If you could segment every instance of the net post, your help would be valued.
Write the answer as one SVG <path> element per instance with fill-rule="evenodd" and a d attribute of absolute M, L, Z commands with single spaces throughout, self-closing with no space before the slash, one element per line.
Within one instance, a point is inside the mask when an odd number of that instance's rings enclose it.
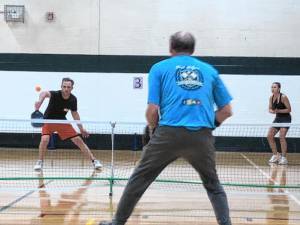
<path fill-rule="evenodd" d="M 111 128 L 111 147 L 112 151 L 111 156 L 111 168 L 110 181 L 109 179 L 110 185 L 110 189 L 109 196 L 112 196 L 113 194 L 114 175 L 114 131 L 116 124 L 116 122 L 110 122 Z"/>

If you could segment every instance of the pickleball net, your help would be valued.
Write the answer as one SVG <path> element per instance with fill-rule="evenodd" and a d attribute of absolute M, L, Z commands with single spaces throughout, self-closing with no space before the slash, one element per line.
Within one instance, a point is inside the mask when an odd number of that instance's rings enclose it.
<path fill-rule="evenodd" d="M 268 164 L 271 154 L 266 137 L 269 127 L 278 125 L 270 124 L 224 124 L 213 132 L 216 137 L 216 161 L 218 174 L 221 182 L 227 190 L 250 191 L 268 191 L 271 187 L 295 192 L 300 192 L 300 124 L 283 124 L 290 128 L 287 134 L 288 150 L 288 165 Z M 44 163 L 43 179 L 48 181 L 57 180 L 54 185 L 64 187 L 90 179 L 95 181 L 95 185 L 106 185 L 110 187 L 107 192 L 112 193 L 114 184 L 124 186 L 140 158 L 141 152 L 141 137 L 145 124 L 138 123 L 105 122 L 93 121 L 80 121 L 90 133 L 90 137 L 85 141 L 93 153 L 104 165 L 103 169 L 95 174 L 92 165 L 70 140 L 61 142 L 56 134 L 52 135 Z M 17 120 L 1 119 L 0 124 L 0 188 L 30 188 L 36 185 L 41 178 L 33 169 L 35 163 L 38 158 L 38 146 L 40 139 L 41 128 L 31 128 L 31 120 Z M 189 164 L 182 159 L 178 159 L 167 167 L 159 176 L 154 183 L 158 188 L 187 190 L 197 190 L 202 187 L 200 177 Z M 43 123 L 71 124 L 76 130 L 76 121 L 68 121 L 42 120 Z M 47 186 L 51 188 L 51 181 Z M 278 147 L 280 148 L 277 136 Z"/>

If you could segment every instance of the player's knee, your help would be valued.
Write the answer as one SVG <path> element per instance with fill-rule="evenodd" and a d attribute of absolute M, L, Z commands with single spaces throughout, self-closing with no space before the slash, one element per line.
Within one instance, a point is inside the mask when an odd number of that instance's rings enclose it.
<path fill-rule="evenodd" d="M 40 143 L 42 146 L 47 146 L 49 142 L 50 138 L 51 137 L 47 135 L 43 135 L 45 136 L 42 136 Z"/>
<path fill-rule="evenodd" d="M 271 133 L 270 132 L 267 136 L 267 139 L 271 141 L 274 140 L 274 135 Z"/>
<path fill-rule="evenodd" d="M 222 187 L 219 182 L 210 182 L 206 183 L 203 183 L 203 184 L 205 188 L 209 193 L 213 193 L 215 194 L 219 193 L 223 193 L 224 191 Z"/>
<path fill-rule="evenodd" d="M 81 146 L 83 143 L 82 139 L 79 137 L 75 137 L 71 139 L 74 144 L 78 146 Z"/>
<path fill-rule="evenodd" d="M 285 134 L 280 134 L 279 137 L 280 141 L 284 141 L 285 139 Z"/>

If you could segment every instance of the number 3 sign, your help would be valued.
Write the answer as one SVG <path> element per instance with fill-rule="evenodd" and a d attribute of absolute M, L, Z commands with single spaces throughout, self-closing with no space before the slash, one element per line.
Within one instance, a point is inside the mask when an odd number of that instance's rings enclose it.
<path fill-rule="evenodd" d="M 142 89 L 143 87 L 143 77 L 134 77 L 133 80 L 133 89 Z"/>

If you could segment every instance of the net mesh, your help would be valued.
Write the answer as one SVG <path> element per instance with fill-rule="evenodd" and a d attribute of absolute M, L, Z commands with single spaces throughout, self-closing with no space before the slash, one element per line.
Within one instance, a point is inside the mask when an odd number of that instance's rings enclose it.
<path fill-rule="evenodd" d="M 85 141 L 95 156 L 104 166 L 101 171 L 95 172 L 90 160 L 86 159 L 71 141 L 60 141 L 58 137 L 53 134 L 44 163 L 43 173 L 36 173 L 33 168 L 38 156 L 38 146 L 40 139 L 41 128 L 33 128 L 30 120 L 0 120 L 0 189 L 11 188 L 29 189 L 38 186 L 41 180 L 47 182 L 47 189 L 52 187 L 51 180 L 61 180 L 61 182 L 55 182 L 55 187 L 68 188 L 78 184 L 82 185 L 83 180 L 94 180 L 93 185 L 101 185 L 109 187 L 125 185 L 129 177 L 140 158 L 141 152 L 141 137 L 145 124 L 141 123 L 121 123 L 80 121 L 91 134 Z M 300 125 L 294 124 L 281 124 L 280 126 L 288 126 L 289 130 L 287 134 L 289 165 L 268 164 L 271 155 L 266 138 L 268 130 L 271 126 L 275 127 L 278 125 L 264 124 L 225 124 L 219 128 L 215 130 L 217 152 L 216 156 L 217 170 L 221 182 L 227 190 L 237 191 L 243 191 L 251 189 L 251 191 L 267 191 L 271 188 L 283 189 L 292 192 L 300 191 L 300 153 L 299 149 Z M 159 176 L 151 187 L 160 189 L 195 190 L 202 189 L 201 180 L 193 168 L 183 159 L 179 159 L 167 167 Z M 65 121 L 43 120 L 42 123 L 70 123 L 76 130 L 78 121 Z"/>

